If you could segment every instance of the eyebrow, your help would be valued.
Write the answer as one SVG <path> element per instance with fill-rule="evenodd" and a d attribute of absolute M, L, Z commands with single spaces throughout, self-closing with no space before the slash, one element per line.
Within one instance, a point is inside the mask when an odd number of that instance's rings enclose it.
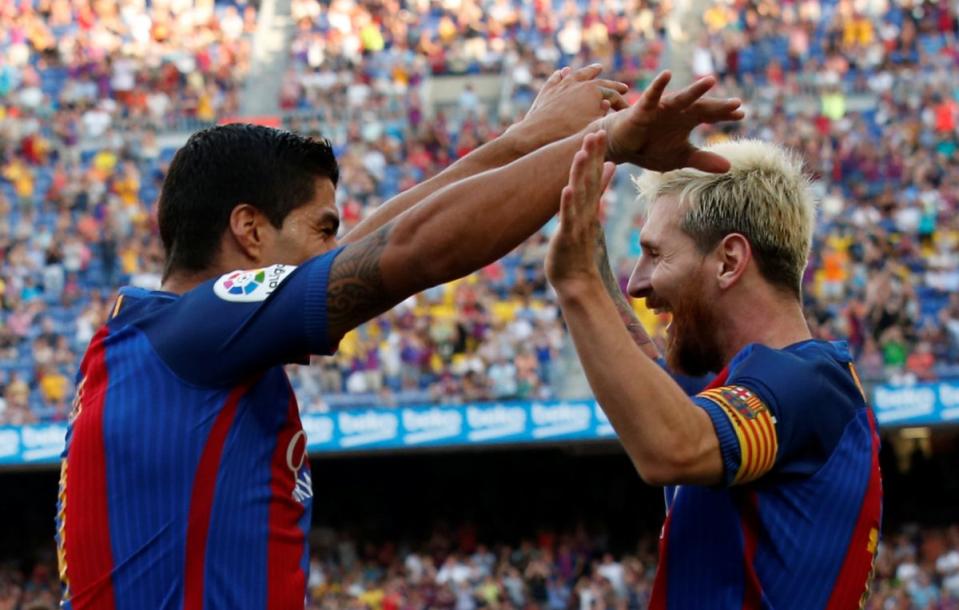
<path fill-rule="evenodd" d="M 321 213 L 320 223 L 329 222 L 332 226 L 334 234 L 337 234 L 339 229 L 340 223 L 340 219 L 338 213 L 332 210 L 328 209 L 324 209 Z"/>

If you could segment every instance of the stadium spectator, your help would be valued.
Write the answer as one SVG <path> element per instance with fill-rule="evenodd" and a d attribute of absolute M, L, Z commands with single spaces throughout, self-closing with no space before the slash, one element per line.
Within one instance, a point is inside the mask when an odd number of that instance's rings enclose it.
<path fill-rule="evenodd" d="M 519 608 L 527 600 L 549 610 L 647 607 L 656 565 L 655 536 L 643 536 L 627 554 L 609 554 L 601 538 L 568 531 L 552 532 L 542 542 L 478 547 L 475 554 L 453 544 L 430 545 L 426 539 L 408 542 L 364 543 L 360 552 L 344 533 L 318 528 L 313 536 L 320 541 L 310 557 L 308 610 L 331 610 L 338 608 L 388 609 L 438 607 L 441 599 L 448 608 L 502 608 L 506 603 Z M 959 606 L 959 526 L 940 529 L 907 526 L 901 533 L 890 535 L 879 545 L 875 576 L 864 610 L 953 610 Z M 52 561 L 45 560 L 24 568 L 14 563 L 0 564 L 0 608 L 54 610 L 59 600 L 60 588 Z M 485 568 L 465 571 L 459 580 L 439 577 L 448 561 L 458 565 L 471 555 L 471 564 Z M 620 565 L 623 586 L 620 590 L 601 570 L 611 563 Z M 487 549 L 488 560 L 478 561 L 479 548 Z"/>
<path fill-rule="evenodd" d="M 853 344 L 864 378 L 918 379 L 908 359 L 928 342 L 935 364 L 918 368 L 925 377 L 945 378 L 959 371 L 959 308 L 949 305 L 948 293 L 959 286 L 959 259 L 954 254 L 959 175 L 949 117 L 954 111 L 956 93 L 943 86 L 957 56 L 955 7 L 924 3 L 905 10 L 899 1 L 869 6 L 859 13 L 816 0 L 800 3 L 715 3 L 702 16 L 707 29 L 691 61 L 712 67 L 722 78 L 723 94 L 744 96 L 750 103 L 751 122 L 710 134 L 711 141 L 738 135 L 775 140 L 802 152 L 823 196 L 822 219 L 805 285 L 807 316 L 817 337 L 834 338 L 859 333 L 861 341 Z M 152 219 L 154 201 L 170 152 L 161 149 L 156 133 L 179 121 L 190 80 L 164 58 L 158 68 L 141 68 L 139 54 L 118 58 L 97 81 L 101 63 L 72 53 L 73 40 L 97 57 L 105 55 L 84 32 L 107 29 L 160 54 L 181 48 L 189 30 L 175 40 L 166 36 L 175 11 L 185 21 L 206 10 L 184 2 L 152 14 L 147 8 L 126 8 L 121 20 L 97 6 L 55 2 L 36 8 L 4 5 L 0 45 L 11 59 L 0 67 L 0 88 L 13 93 L 2 103 L 0 179 L 0 285 L 5 323 L 32 320 L 21 336 L 28 343 L 36 317 L 22 297 L 41 297 L 76 354 L 92 334 L 79 315 L 87 302 L 125 282 L 156 285 L 159 242 Z M 477 143 L 489 140 L 531 101 L 537 87 L 562 58 L 556 36 L 571 21 L 602 23 L 609 33 L 610 65 L 621 79 L 643 82 L 665 48 L 663 3 L 525 4 L 507 1 L 467 2 L 461 13 L 442 7 L 424 12 L 409 4 L 322 3 L 300 0 L 292 6 L 298 25 L 292 52 L 290 126 L 303 133 L 329 135 L 345 154 L 341 207 L 346 227 L 353 226 L 385 200 L 437 171 Z M 466 345 L 467 365 L 447 359 L 427 334 L 411 339 L 425 361 L 402 359 L 382 383 L 401 403 L 420 402 L 484 383 L 464 379 L 475 367 L 492 363 L 482 346 L 510 329 L 509 323 L 471 331 Z M 498 108 L 483 98 L 477 118 L 461 123 L 451 108 L 427 117 L 420 85 L 429 75 L 463 70 L 503 72 L 511 79 L 510 103 Z M 526 284 L 535 256 L 521 251 L 478 275 L 481 309 L 498 299 L 513 299 L 514 286 L 531 286 L 534 301 L 554 307 L 549 291 L 536 281 Z M 902 332 L 874 333 L 887 320 L 849 311 L 850 303 L 868 301 L 885 273 L 878 261 L 904 255 L 907 265 L 893 268 L 897 283 L 914 288 L 898 313 Z M 324 404 L 313 389 L 301 404 L 324 408 L 375 403 L 375 394 L 341 398 L 352 370 L 345 365 L 312 373 L 327 383 L 311 385 L 309 372 L 298 376 L 307 387 L 339 388 Z M 256 11 L 242 5 L 215 7 L 212 13 L 228 46 L 247 47 Z M 29 387 L 28 402 L 36 418 L 51 418 L 56 410 L 42 400 L 28 345 L 6 345 Z M 97 127 L 98 112 L 114 104 L 114 126 L 101 137 L 98 154 L 80 151 L 84 114 Z M 120 130 L 131 69 L 151 127 Z M 486 32 L 488 64 L 475 59 L 476 42 L 467 53 L 464 36 L 429 37 L 443 30 Z M 385 365 L 399 342 L 390 326 L 367 347 Z M 50 44 L 46 32 L 64 33 L 64 43 L 34 67 L 29 60 Z M 29 110 L 38 98 L 53 104 L 58 83 L 65 102 L 46 115 Z M 538 369 L 540 391 L 548 395 L 554 359 Z M 99 238 L 109 224 L 116 228 L 116 254 Z M 242 70 L 231 70 L 231 80 L 203 76 L 235 91 Z M 544 332 L 561 344 L 561 321 L 544 322 Z M 583 43 L 578 62 L 607 56 Z M 416 316 L 435 305 L 420 300 L 411 308 Z M 158 24 L 151 35 L 138 39 L 145 23 Z M 350 95 L 367 99 L 361 110 L 349 104 Z M 876 352 L 887 357 L 890 365 L 875 366 Z M 663 323 L 657 323 L 652 335 L 661 343 Z M 43 116 L 51 116 L 50 130 L 40 129 Z M 21 37 L 26 23 L 39 34 Z"/>

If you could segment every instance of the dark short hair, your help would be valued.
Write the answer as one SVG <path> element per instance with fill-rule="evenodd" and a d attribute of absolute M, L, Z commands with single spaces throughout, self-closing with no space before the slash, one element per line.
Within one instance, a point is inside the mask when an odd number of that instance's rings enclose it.
<path fill-rule="evenodd" d="M 280 228 L 291 211 L 307 203 L 315 196 L 316 178 L 329 178 L 335 187 L 338 181 L 339 169 L 329 141 L 304 137 L 290 132 L 250 124 L 231 124 L 210 128 L 194 133 L 173 158 L 163 184 L 158 206 L 159 229 L 166 256 L 164 277 L 175 271 L 202 271 L 212 264 L 217 254 L 223 233 L 228 228 L 231 211 L 240 203 L 250 204 L 262 212 L 276 228 Z"/>

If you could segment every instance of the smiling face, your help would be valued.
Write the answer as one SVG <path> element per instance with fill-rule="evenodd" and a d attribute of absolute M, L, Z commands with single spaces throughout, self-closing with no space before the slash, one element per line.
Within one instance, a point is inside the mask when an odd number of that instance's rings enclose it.
<path fill-rule="evenodd" d="M 710 277 L 708 261 L 711 255 L 702 253 L 692 238 L 679 227 L 685 208 L 674 195 L 663 195 L 654 202 L 640 236 L 643 253 L 629 280 L 628 291 L 633 298 L 645 298 L 648 307 L 659 313 L 672 313 L 672 321 L 667 329 L 666 360 L 671 369 L 695 376 L 722 369 L 723 361 L 719 338 L 719 318 L 714 306 L 718 293 L 715 277 Z"/>
<path fill-rule="evenodd" d="M 337 243 L 336 237 L 340 222 L 335 202 L 335 191 L 332 181 L 327 178 L 317 178 L 314 197 L 307 203 L 292 210 L 284 219 L 280 229 L 273 228 L 267 221 L 262 225 L 268 233 L 261 256 L 261 266 L 280 264 L 299 265 L 336 247 Z"/>

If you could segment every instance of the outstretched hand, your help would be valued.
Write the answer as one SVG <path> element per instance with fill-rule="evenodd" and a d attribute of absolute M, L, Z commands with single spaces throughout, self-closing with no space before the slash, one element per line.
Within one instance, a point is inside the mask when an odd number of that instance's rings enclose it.
<path fill-rule="evenodd" d="M 574 157 L 570 171 L 568 184 L 562 189 L 559 215 L 560 223 L 556 232 L 551 238 L 546 259 L 546 274 L 551 284 L 560 292 L 566 285 L 580 281 L 592 282 L 601 278 L 596 253 L 601 251 L 599 242 L 604 238 L 599 218 L 599 203 L 615 172 L 615 164 L 604 161 L 608 140 L 605 130 L 585 136 L 580 149 Z"/>
<path fill-rule="evenodd" d="M 628 105 L 622 96 L 628 91 L 628 85 L 618 81 L 599 78 L 603 67 L 598 64 L 593 64 L 574 71 L 567 67 L 556 71 L 550 76 L 537 95 L 522 121 L 511 127 L 511 131 L 520 131 L 538 147 L 554 142 L 579 132 L 592 122 L 605 116 L 609 111 L 626 109 Z"/>
<path fill-rule="evenodd" d="M 632 107 L 606 116 L 600 124 L 608 133 L 606 158 L 617 163 L 629 162 L 651 170 L 664 172 L 685 167 L 692 167 L 706 172 L 721 173 L 729 170 L 729 162 L 719 155 L 699 149 L 689 141 L 690 134 L 698 125 L 740 120 L 745 116 L 740 107 L 742 103 L 738 98 L 722 99 L 702 97 L 716 85 L 716 79 L 710 76 L 699 79 L 678 92 L 663 95 L 672 75 L 667 70 L 657 76 Z"/>

